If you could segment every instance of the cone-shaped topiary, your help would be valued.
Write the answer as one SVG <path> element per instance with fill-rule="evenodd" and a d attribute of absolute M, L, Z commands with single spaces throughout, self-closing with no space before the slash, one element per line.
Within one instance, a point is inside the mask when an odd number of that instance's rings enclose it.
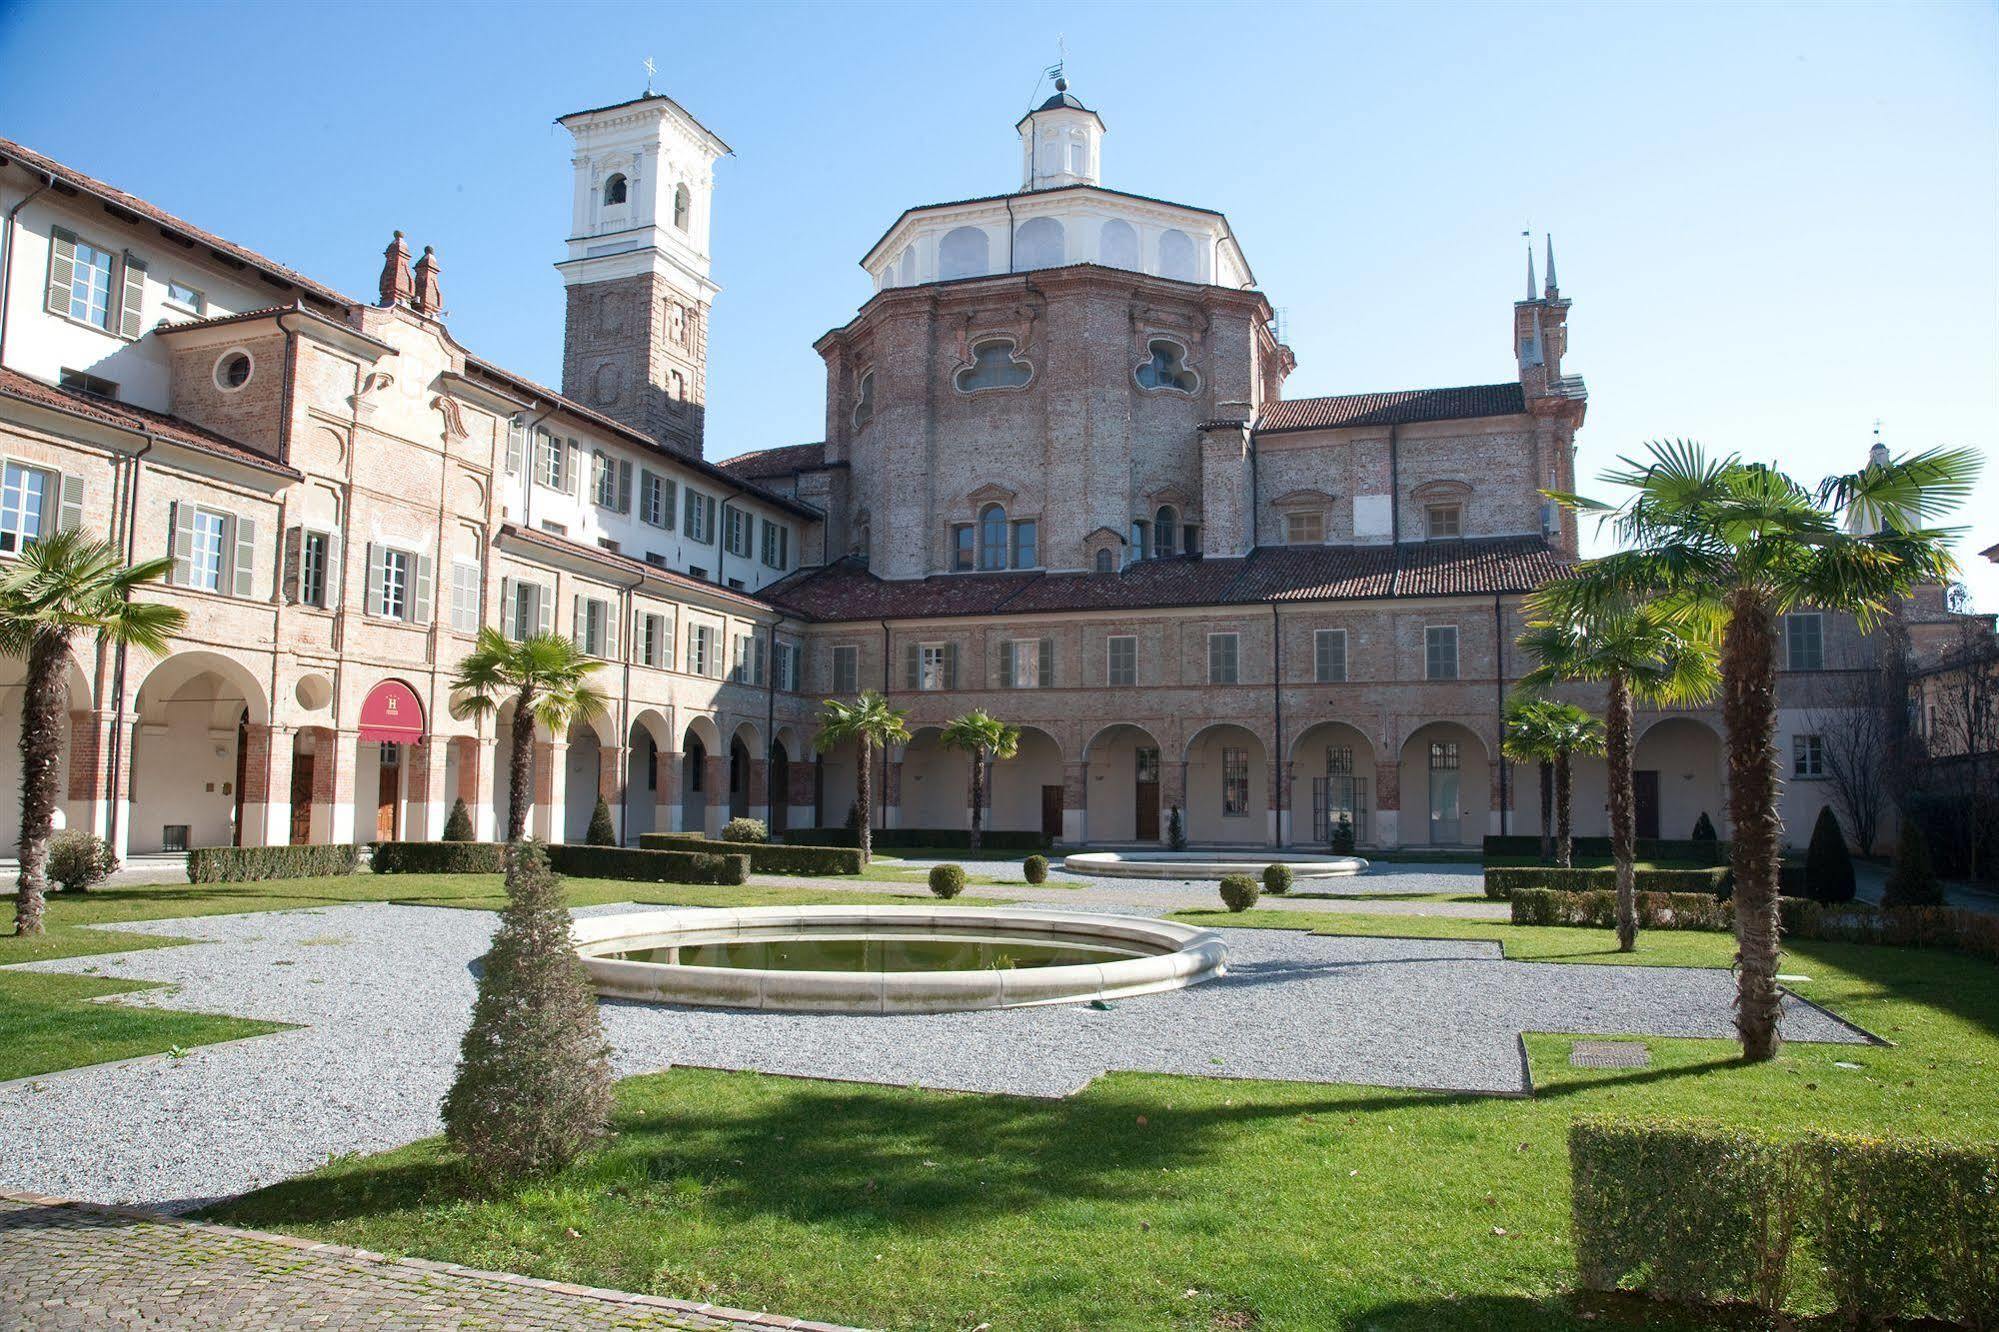
<path fill-rule="evenodd" d="M 1855 893 L 1855 871 L 1845 838 L 1833 809 L 1828 805 L 1821 810 L 1810 841 L 1805 866 L 1805 890 L 1808 897 L 1821 903 L 1839 903 L 1853 900 Z"/>
<path fill-rule="evenodd" d="M 1232 912 L 1243 912 L 1255 904 L 1261 895 L 1256 880 L 1247 874 L 1232 874 L 1220 879 L 1219 890 L 1225 906 Z"/>
<path fill-rule="evenodd" d="M 1335 854 L 1352 855 L 1356 846 L 1356 836 L 1353 823 L 1348 813 L 1342 810 L 1332 829 L 1330 840 L 1330 848 Z"/>
<path fill-rule="evenodd" d="M 613 846 L 617 844 L 615 831 L 612 821 L 609 806 L 601 794 L 597 799 L 585 836 L 585 844 L 595 846 Z"/>
<path fill-rule="evenodd" d="M 1691 840 L 1713 842 L 1718 840 L 1718 834 L 1707 811 L 1703 810 L 1699 816 L 1691 834 Z"/>
<path fill-rule="evenodd" d="M 447 1138 L 476 1175 L 492 1184 L 560 1170 L 607 1131 L 611 1102 L 611 1070 L 595 997 L 573 946 L 560 880 L 551 872 L 543 844 L 526 840 L 509 845 L 506 854 L 507 903 L 482 969 L 470 1027 L 463 1038 L 457 1073 L 441 1107 Z"/>
<path fill-rule="evenodd" d="M 1263 887 L 1265 891 L 1274 895 L 1283 895 L 1289 892 L 1294 880 L 1293 870 L 1287 865 L 1274 863 L 1266 866 L 1263 872 Z"/>
<path fill-rule="evenodd" d="M 1943 901 L 1942 885 L 1935 872 L 1920 823 L 1911 818 L 1904 818 L 1901 823 L 1895 860 L 1884 889 L 1883 905 L 1889 907 L 1916 907 L 1941 905 Z"/>
<path fill-rule="evenodd" d="M 948 900 L 959 895 L 965 887 L 966 877 L 963 867 L 955 863 L 946 863 L 933 866 L 929 871 L 928 884 L 931 892 L 937 897 Z"/>
<path fill-rule="evenodd" d="M 1168 823 L 1167 836 L 1170 849 L 1176 851 L 1184 851 L 1188 845 L 1180 809 L 1177 805 L 1170 808 Z"/>
<path fill-rule="evenodd" d="M 465 801 L 461 798 L 456 800 L 448 817 L 446 826 L 441 840 L 448 842 L 470 842 L 475 840 L 475 832 Z"/>
<path fill-rule="evenodd" d="M 1023 862 L 1023 878 L 1029 884 L 1041 884 L 1046 880 L 1050 863 L 1045 856 L 1038 854 L 1031 854 Z"/>

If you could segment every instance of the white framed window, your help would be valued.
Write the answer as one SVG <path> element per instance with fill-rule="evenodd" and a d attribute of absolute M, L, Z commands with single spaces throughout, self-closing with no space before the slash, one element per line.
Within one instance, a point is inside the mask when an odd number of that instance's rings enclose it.
<path fill-rule="evenodd" d="M 616 473 L 615 462 L 605 451 L 597 450 L 592 453 L 592 486 L 595 503 L 601 507 L 610 508 L 615 507 L 616 495 Z"/>
<path fill-rule="evenodd" d="M 799 688 L 799 664 L 800 652 L 797 645 L 786 642 L 779 642 L 776 647 L 776 685 L 781 690 L 795 693 Z"/>
<path fill-rule="evenodd" d="M 1824 639 L 1823 614 L 1816 612 L 1795 612 L 1785 615 L 1786 664 L 1788 669 L 1796 671 L 1816 671 L 1824 669 Z"/>
<path fill-rule="evenodd" d="M 751 552 L 751 542 L 750 529 L 753 515 L 739 508 L 732 507 L 726 510 L 725 528 L 726 548 L 729 553 L 747 558 Z"/>
<path fill-rule="evenodd" d="M 376 613 L 386 618 L 403 619 L 409 609 L 411 562 L 408 552 L 383 548 L 379 553 L 379 589 Z"/>
<path fill-rule="evenodd" d="M 942 643 L 919 644 L 919 670 L 917 688 L 926 691 L 941 691 L 949 688 L 950 645 Z"/>
<path fill-rule="evenodd" d="M 451 624 L 452 631 L 462 634 L 475 634 L 481 626 L 483 582 L 481 566 L 477 561 L 458 560 L 453 562 Z"/>
<path fill-rule="evenodd" d="M 647 470 L 642 470 L 640 490 L 640 519 L 648 525 L 668 530 L 674 527 L 676 493 L 677 487 L 673 480 Z"/>
<path fill-rule="evenodd" d="M 112 253 L 78 239 L 74 244 L 74 268 L 69 287 L 67 313 L 70 318 L 109 330 L 111 283 L 114 261 Z"/>
<path fill-rule="evenodd" d="M 701 676 L 709 676 L 714 666 L 714 628 L 704 624 L 690 625 L 687 659 L 687 668 L 690 673 Z"/>
<path fill-rule="evenodd" d="M 538 433 L 537 462 L 536 480 L 542 485 L 561 491 L 567 491 L 569 446 L 566 441 L 550 432 L 543 430 Z"/>
<path fill-rule="evenodd" d="M 61 367 L 58 374 L 59 387 L 117 401 L 119 384 L 101 376 L 67 367 Z"/>
<path fill-rule="evenodd" d="M 524 465 L 527 436 L 527 428 L 524 414 L 516 413 L 508 418 L 505 448 L 504 469 L 508 475 L 518 475 Z"/>
<path fill-rule="evenodd" d="M 1306 544 L 1323 544 L 1325 537 L 1323 510 L 1296 510 L 1285 513 L 1285 544 L 1297 545 Z"/>
<path fill-rule="evenodd" d="M 332 577 L 337 537 L 329 532 L 306 529 L 300 531 L 297 600 L 303 604 L 323 609 L 331 608 Z"/>
<path fill-rule="evenodd" d="M 1135 686 L 1137 682 L 1137 637 L 1133 635 L 1112 635 L 1106 639 L 1106 683 L 1110 686 Z"/>
<path fill-rule="evenodd" d="M 1053 639 L 1040 638 L 1005 641 L 1002 645 L 1000 687 L 1014 689 L 1034 689 L 1054 686 Z"/>
<path fill-rule="evenodd" d="M 859 646 L 852 644 L 841 644 L 832 646 L 831 655 L 832 692 L 837 695 L 851 695 L 859 693 Z"/>
<path fill-rule="evenodd" d="M 1207 638 L 1208 650 L 1208 684 L 1239 684 L 1239 634 L 1232 632 L 1210 633 Z"/>
<path fill-rule="evenodd" d="M 223 353 L 216 361 L 213 370 L 213 379 L 218 389 L 226 393 L 238 391 L 247 385 L 254 373 L 254 359 L 247 349 L 237 348 Z"/>
<path fill-rule="evenodd" d="M 670 620 L 662 614 L 651 612 L 639 612 L 636 617 L 634 627 L 635 660 L 641 665 L 653 668 L 665 668 L 670 666 Z"/>
<path fill-rule="evenodd" d="M 998 504 L 990 504 L 981 511 L 979 521 L 979 569 L 989 571 L 1007 568 L 1008 548 L 1008 524 L 1005 508 Z"/>
<path fill-rule="evenodd" d="M 972 523 L 954 524 L 951 529 L 951 542 L 952 548 L 951 567 L 953 571 L 972 571 L 976 562 L 976 528 Z"/>
<path fill-rule="evenodd" d="M 1459 637 L 1457 626 L 1430 626 L 1425 628 L 1425 679 L 1433 681 L 1446 681 L 1459 679 Z"/>
<path fill-rule="evenodd" d="M 553 520 L 543 519 L 537 524 L 540 530 L 554 535 L 566 537 L 569 529 L 567 525 Z"/>
<path fill-rule="evenodd" d="M 188 313 L 200 316 L 205 312 L 206 306 L 204 292 L 179 279 L 169 279 L 166 285 L 166 303 Z"/>
<path fill-rule="evenodd" d="M 196 509 L 192 515 L 191 579 L 188 585 L 203 590 L 222 591 L 222 576 L 227 550 L 228 516 L 212 510 Z"/>
<path fill-rule="evenodd" d="M 577 594 L 574 598 L 572 636 L 577 647 L 589 656 L 608 659 L 615 655 L 615 641 L 611 629 L 610 603 L 606 600 Z"/>
<path fill-rule="evenodd" d="M 368 550 L 368 580 L 367 613 L 372 616 L 423 625 L 431 622 L 433 562 L 429 555 L 382 545 L 371 545 Z"/>
<path fill-rule="evenodd" d="M 1793 777 L 1804 779 L 1816 779 L 1825 777 L 1824 747 L 1822 737 L 1816 734 L 1793 735 Z"/>
<path fill-rule="evenodd" d="M 50 530 L 49 515 L 56 488 L 51 471 L 8 460 L 4 466 L 4 480 L 0 480 L 0 552 L 15 553 Z"/>
<path fill-rule="evenodd" d="M 683 533 L 687 540 L 703 544 L 713 544 L 714 537 L 715 500 L 687 486 L 684 490 L 685 508 Z"/>
<path fill-rule="evenodd" d="M 1426 509 L 1426 535 L 1431 539 L 1457 538 L 1463 536 L 1462 505 L 1457 503 L 1428 505 Z"/>
<path fill-rule="evenodd" d="M 1038 520 L 1024 519 L 1013 523 L 1012 540 L 1012 567 L 1018 569 L 1030 569 L 1038 567 Z"/>
<path fill-rule="evenodd" d="M 1316 630 L 1314 636 L 1315 660 L 1315 681 L 1319 683 L 1344 683 L 1348 678 L 1347 649 L 1347 630 L 1340 628 Z"/>
<path fill-rule="evenodd" d="M 514 641 L 525 641 L 548 631 L 553 591 L 535 582 L 523 582 L 509 578 L 503 580 L 502 628 L 506 635 Z"/>
<path fill-rule="evenodd" d="M 750 683 L 750 636 L 739 634 L 733 637 L 732 646 L 732 658 L 728 676 L 729 680 L 736 683 Z"/>
<path fill-rule="evenodd" d="M 784 525 L 765 518 L 761 525 L 762 541 L 761 560 L 766 567 L 781 571 L 788 567 L 789 555 L 789 529 Z"/>

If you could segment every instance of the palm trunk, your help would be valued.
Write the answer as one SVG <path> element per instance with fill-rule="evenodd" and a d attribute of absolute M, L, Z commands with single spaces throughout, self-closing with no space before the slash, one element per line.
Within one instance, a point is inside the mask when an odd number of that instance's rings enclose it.
<path fill-rule="evenodd" d="M 1629 679 L 1620 671 L 1610 677 L 1605 729 L 1605 741 L 1608 776 L 1608 799 L 1617 899 L 1617 931 L 1620 951 L 1634 952 L 1638 928 L 1635 897 L 1635 798 L 1632 760 L 1633 738 L 1632 696 Z"/>
<path fill-rule="evenodd" d="M 1540 859 L 1544 864 L 1553 861 L 1554 769 L 1552 762 L 1544 760 L 1539 763 L 1541 831 Z"/>
<path fill-rule="evenodd" d="M 517 842 L 525 835 L 532 801 L 534 716 L 532 712 L 533 690 L 523 688 L 517 699 L 511 734 L 511 768 L 509 780 L 510 797 L 507 841 Z"/>
<path fill-rule="evenodd" d="M 985 762 L 983 750 L 975 749 L 972 753 L 972 805 L 969 840 L 969 849 L 976 851 L 981 848 L 984 793 Z"/>
<path fill-rule="evenodd" d="M 872 854 L 872 739 L 864 734 L 859 738 L 858 751 L 857 803 L 859 808 L 858 844 L 863 865 L 870 863 Z"/>
<path fill-rule="evenodd" d="M 22 758 L 22 819 L 20 833 L 16 935 L 43 934 L 48 849 L 59 782 L 62 741 L 61 726 L 67 698 L 64 668 L 67 651 L 67 635 L 45 631 L 37 635 L 30 649 L 24 694 L 20 751 Z"/>
<path fill-rule="evenodd" d="M 1573 867 L 1572 810 L 1573 775 L 1571 752 L 1565 748 L 1558 751 L 1554 766 L 1554 776 L 1556 823 L 1556 864 L 1566 870 Z"/>
<path fill-rule="evenodd" d="M 1751 588 L 1733 591 L 1722 648 L 1723 710 L 1727 738 L 1734 905 L 1738 937 L 1736 1023 L 1745 1061 L 1774 1059 L 1782 1047 L 1778 1029 L 1781 999 L 1776 979 L 1779 957 L 1779 926 L 1780 788 L 1775 765 L 1775 717 L 1774 618 L 1766 602 Z"/>

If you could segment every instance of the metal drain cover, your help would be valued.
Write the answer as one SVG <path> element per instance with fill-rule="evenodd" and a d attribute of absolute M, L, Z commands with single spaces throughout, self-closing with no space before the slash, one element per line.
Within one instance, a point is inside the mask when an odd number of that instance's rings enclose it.
<path fill-rule="evenodd" d="M 1649 1054 L 1646 1046 L 1639 1042 L 1576 1041 L 1572 1044 L 1571 1066 L 1590 1068 L 1636 1068 L 1649 1066 Z"/>

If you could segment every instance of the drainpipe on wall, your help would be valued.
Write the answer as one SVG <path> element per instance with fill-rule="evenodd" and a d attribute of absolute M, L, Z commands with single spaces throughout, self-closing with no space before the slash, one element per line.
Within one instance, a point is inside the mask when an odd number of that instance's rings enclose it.
<path fill-rule="evenodd" d="M 1399 448 L 1397 426 L 1391 423 L 1389 431 L 1391 522 L 1391 543 L 1399 547 L 1400 541 Z"/>
<path fill-rule="evenodd" d="M 770 807 L 772 803 L 770 785 L 770 758 L 776 747 L 774 718 L 777 666 L 775 635 L 776 620 L 766 627 L 767 655 L 766 685 L 767 699 L 766 752 L 766 826 L 770 821 Z M 787 753 L 787 775 L 788 779 L 789 757 Z"/>
<path fill-rule="evenodd" d="M 1289 796 L 1288 764 L 1282 757 L 1286 750 L 1283 727 L 1281 630 L 1278 602 L 1273 598 L 1270 603 L 1273 635 L 1272 650 L 1274 739 L 1276 772 L 1272 775 L 1276 788 L 1277 846 L 1284 846 L 1283 819 Z"/>
<path fill-rule="evenodd" d="M 1500 594 L 1495 592 L 1493 600 L 1495 635 L 1496 736 L 1500 744 L 1499 755 L 1500 833 L 1505 836 L 1509 831 L 1509 813 L 1510 761 L 1504 752 L 1506 679 L 1503 610 Z"/>
<path fill-rule="evenodd" d="M 629 816 L 631 808 L 629 734 L 630 722 L 631 638 L 634 634 L 635 620 L 633 594 L 648 576 L 640 571 L 632 583 L 623 588 L 621 596 L 621 612 L 625 637 L 621 658 L 622 679 L 619 714 L 619 736 L 622 742 L 619 747 L 625 751 L 625 771 L 620 773 L 621 807 L 619 830 L 621 846 L 629 843 Z"/>
<path fill-rule="evenodd" d="M 881 622 L 883 633 L 883 655 L 882 672 L 884 697 L 889 696 L 891 685 L 891 635 L 888 621 L 884 618 Z M 886 794 L 888 767 L 887 747 L 882 745 L 881 762 L 881 782 L 878 789 L 882 795 Z M 875 802 L 875 812 L 882 821 L 882 826 L 885 830 L 885 803 L 879 796 Z"/>
<path fill-rule="evenodd" d="M 5 365 L 5 347 L 11 296 L 11 280 L 12 266 L 16 245 L 17 217 L 27 204 L 53 186 L 54 179 L 51 173 L 38 172 L 42 183 L 16 203 L 8 212 L 4 229 L 4 253 L 0 253 L 0 367 Z"/>

